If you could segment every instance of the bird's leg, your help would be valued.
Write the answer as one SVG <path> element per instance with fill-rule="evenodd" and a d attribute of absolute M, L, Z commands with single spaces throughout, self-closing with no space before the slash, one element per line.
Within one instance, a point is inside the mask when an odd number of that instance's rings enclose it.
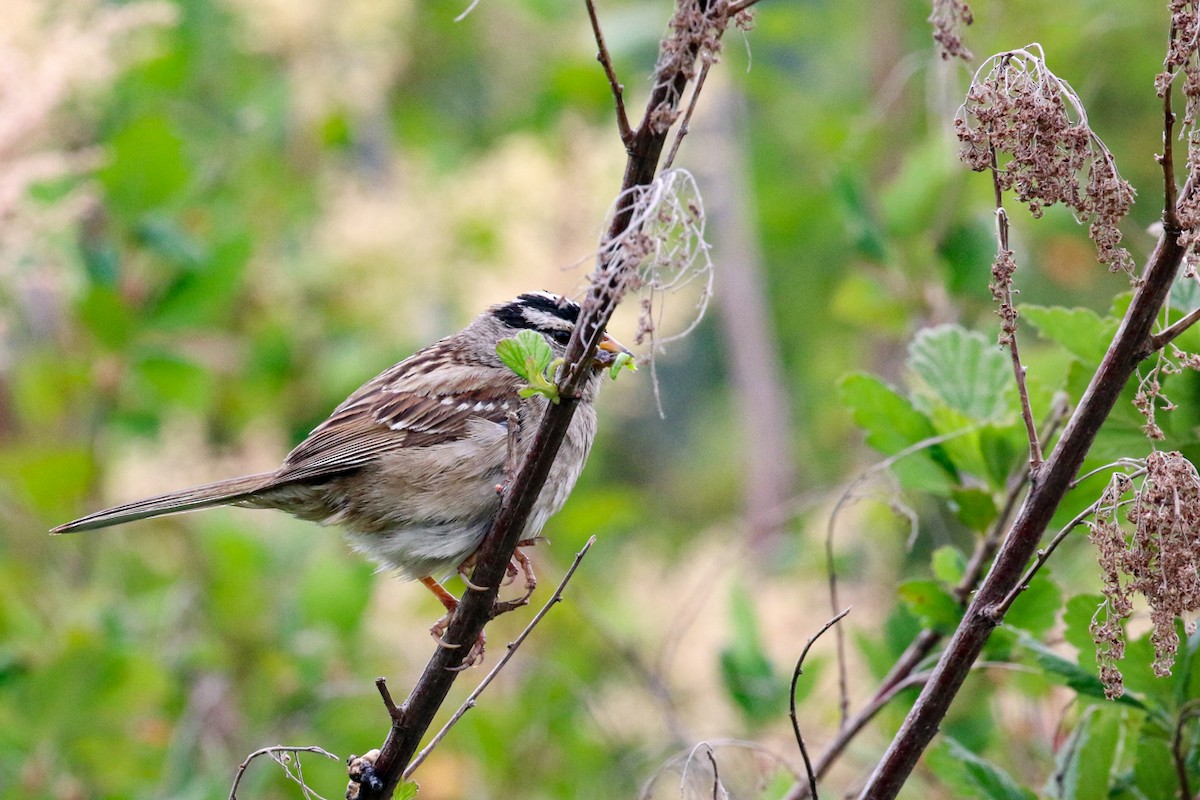
<path fill-rule="evenodd" d="M 446 608 L 447 613 L 430 628 L 430 634 L 440 647 L 451 648 L 456 648 L 460 645 L 447 643 L 443 638 L 453 614 L 457 609 L 459 601 L 451 594 L 434 578 L 427 576 L 420 579 L 421 583 L 425 585 Z M 486 639 L 485 634 L 481 631 L 479 637 L 463 661 L 461 669 L 473 666 L 482 661 Z"/>
<path fill-rule="evenodd" d="M 538 539 L 534 538 L 520 541 L 514 551 L 513 558 L 507 567 L 508 579 L 505 584 L 511 582 L 520 573 L 524 574 L 526 592 L 522 597 L 507 601 L 498 601 L 494 603 L 491 614 L 492 618 L 528 604 L 537 583 L 531 560 L 520 550 L 521 546 L 529 546 L 537 543 Z"/>
<path fill-rule="evenodd" d="M 534 591 L 537 585 L 537 580 L 531 560 L 520 549 L 522 545 L 530 545 L 536 543 L 536 539 L 520 542 L 514 551 L 513 559 L 519 566 L 524 575 L 526 592 L 519 602 L 523 604 L 527 603 Z M 512 568 L 511 562 L 509 567 Z"/>
<path fill-rule="evenodd" d="M 474 591 L 485 591 L 487 587 L 476 584 L 471 581 L 469 575 L 475 563 L 475 557 L 472 555 L 458 567 L 458 573 L 461 579 L 467 587 Z"/>

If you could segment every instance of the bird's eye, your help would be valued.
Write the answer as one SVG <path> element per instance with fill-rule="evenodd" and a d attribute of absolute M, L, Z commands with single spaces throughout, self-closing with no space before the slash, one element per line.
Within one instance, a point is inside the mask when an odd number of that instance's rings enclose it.
<path fill-rule="evenodd" d="M 556 329 L 551 331 L 545 331 L 546 335 L 547 335 L 556 342 L 564 346 L 568 344 L 571 334 L 571 330 Z"/>

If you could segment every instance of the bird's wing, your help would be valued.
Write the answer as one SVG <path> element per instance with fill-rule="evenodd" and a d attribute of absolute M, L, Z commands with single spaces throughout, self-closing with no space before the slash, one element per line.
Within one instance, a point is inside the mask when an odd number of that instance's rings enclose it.
<path fill-rule="evenodd" d="M 405 448 L 426 447 L 459 439 L 467 435 L 472 420 L 486 420 L 498 424 L 505 424 L 510 409 L 518 409 L 518 376 L 500 368 L 455 362 L 446 355 L 422 351 L 378 376 L 355 392 L 288 455 L 276 476 L 278 484 L 344 472 L 364 466 L 385 453 Z"/>

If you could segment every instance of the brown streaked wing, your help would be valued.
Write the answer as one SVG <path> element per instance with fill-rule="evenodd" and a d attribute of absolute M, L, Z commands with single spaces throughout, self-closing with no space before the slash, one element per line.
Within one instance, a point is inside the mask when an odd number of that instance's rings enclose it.
<path fill-rule="evenodd" d="M 499 424 L 506 421 L 508 402 L 516 397 L 508 388 L 478 386 L 455 394 L 419 394 L 395 390 L 382 382 L 374 382 L 373 391 L 360 393 L 353 403 L 345 403 L 290 453 L 277 475 L 277 482 L 287 482 L 331 475 L 364 466 L 384 453 L 404 448 L 423 447 L 459 439 L 468 434 L 468 423 L 473 419 L 484 419 Z"/>

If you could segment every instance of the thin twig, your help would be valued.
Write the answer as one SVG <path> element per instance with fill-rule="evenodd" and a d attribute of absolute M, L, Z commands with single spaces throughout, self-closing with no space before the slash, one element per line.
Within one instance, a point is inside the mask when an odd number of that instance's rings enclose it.
<path fill-rule="evenodd" d="M 1177 187 L 1175 178 L 1173 158 L 1174 126 L 1176 118 L 1172 108 L 1172 98 L 1174 79 L 1174 74 L 1163 95 L 1163 153 L 1157 160 L 1163 169 L 1164 187 L 1164 198 L 1163 221 L 1164 226 L 1179 230 L 1181 226 L 1177 209 Z M 1173 40 L 1178 32 L 1173 23 L 1170 30 L 1169 40 Z"/>
<path fill-rule="evenodd" d="M 1141 467 L 1145 465 L 1143 460 L 1128 458 L 1120 458 L 1115 461 L 1096 468 L 1074 479 L 1071 484 L 1071 489 L 1075 489 L 1084 481 L 1088 478 L 1105 471 L 1119 467 L 1130 467 L 1128 466 Z"/>
<path fill-rule="evenodd" d="M 874 464 L 851 481 L 833 507 L 828 520 L 825 541 L 825 549 L 827 576 L 831 613 L 837 614 L 841 607 L 838 591 L 838 585 L 833 546 L 837 518 L 844 507 L 852 499 L 857 499 L 852 492 L 872 475 L 886 470 L 905 458 L 926 449 L 974 431 L 980 426 L 973 425 L 953 432 L 923 439 Z M 840 725 L 845 725 L 849 715 L 849 696 L 847 662 L 845 651 L 845 639 L 842 628 L 838 627 L 835 631 L 839 684 L 839 695 Z"/>
<path fill-rule="evenodd" d="M 842 619 L 850 612 L 852 608 L 848 607 L 826 622 L 821 629 L 808 639 L 798 658 L 790 684 L 789 697 L 789 714 L 792 724 L 795 737 L 804 762 L 812 799 L 817 800 L 817 779 L 799 726 L 796 708 L 796 690 L 802 671 L 803 663 L 810 649 L 817 639 Z"/>
<path fill-rule="evenodd" d="M 661 169 L 664 173 L 671 168 L 682 141 L 689 131 L 689 124 L 711 65 L 705 61 L 693 87 L 689 104 L 678 128 L 667 156 Z"/>
<path fill-rule="evenodd" d="M 597 59 L 603 68 L 614 97 L 617 122 L 619 133 L 622 143 L 629 147 L 634 137 L 634 133 L 630 126 L 623 98 L 624 86 L 618 81 L 610 54 L 606 44 L 595 7 L 594 0 L 584 0 L 598 48 Z"/>
<path fill-rule="evenodd" d="M 731 3 L 727 8 L 727 13 L 732 16 L 747 10 L 758 3 L 760 0 L 739 0 L 739 2 Z"/>
<path fill-rule="evenodd" d="M 712 796 L 713 800 L 720 800 L 722 786 L 720 781 L 719 770 L 712 747 L 707 747 L 706 754 L 712 767 L 713 775 Z"/>
<path fill-rule="evenodd" d="M 1035 476 L 1043 461 L 1036 425 L 1034 421 L 1026 381 L 1026 369 L 1020 358 L 1016 326 L 1016 312 L 1013 306 L 1011 273 L 1005 280 L 996 276 L 993 290 L 1001 293 L 1003 342 L 1008 345 L 1020 404 L 1022 419 L 1025 425 L 1030 450 L 1029 469 Z M 998 243 L 1000 250 L 998 259 L 1012 258 L 1009 243 L 1009 226 L 1007 214 L 1003 206 L 996 150 L 992 147 L 992 176 L 995 196 Z M 1011 317 L 1004 316 L 1004 308 L 1011 309 Z"/>
<path fill-rule="evenodd" d="M 572 563 L 552 595 L 517 637 L 508 645 L 505 653 L 429 743 L 426 747 L 416 754 L 402 776 L 407 780 L 430 753 L 445 737 L 453 726 L 475 705 L 478 698 L 514 655 L 516 651 L 553 606 L 562 600 L 562 592 L 572 577 L 582 560 L 596 540 L 596 536 L 591 536 L 576 555 Z"/>
<path fill-rule="evenodd" d="M 1082 511 L 1054 536 L 1047 546 L 1038 550 L 1036 558 L 1020 581 L 996 608 L 995 612 L 1001 617 L 1006 613 L 1018 596 L 1028 588 L 1034 576 L 1045 564 L 1058 546 L 1071 532 L 1089 516 L 1095 513 L 1100 506 L 1101 501 L 1097 500 Z M 1145 475 L 1147 470 L 1143 468 L 1127 475 L 1131 479 Z"/>
<path fill-rule="evenodd" d="M 341 761 L 339 757 L 318 746 L 289 746 L 277 745 L 259 749 L 248 755 L 236 770 L 235 777 L 228 796 L 228 800 L 236 800 L 236 794 L 242 778 L 253 760 L 261 755 L 269 755 L 278 761 L 277 753 L 292 753 L 309 752 L 319 754 L 336 761 Z M 298 781 L 307 793 L 312 791 L 302 781 Z M 296 776 L 292 776 L 285 766 L 285 770 L 294 781 Z"/>
<path fill-rule="evenodd" d="M 1191 721 L 1200 717 L 1200 700 L 1194 699 L 1184 703 L 1180 709 L 1172 740 L 1172 755 L 1177 777 L 1180 785 L 1180 798 L 1192 798 L 1188 775 L 1187 760 L 1188 748 L 1184 746 L 1184 731 L 1187 724 Z"/>
<path fill-rule="evenodd" d="M 392 697 L 385 678 L 381 676 L 375 680 L 376 687 L 389 714 L 393 721 L 398 722 L 402 721 L 403 717 L 403 713 L 401 709 L 397 707 Z"/>
<path fill-rule="evenodd" d="M 1160 332 L 1149 336 L 1144 354 L 1147 356 L 1161 350 L 1179 336 L 1195 324 L 1200 321 L 1200 307 L 1193 310 L 1179 320 Z"/>
<path fill-rule="evenodd" d="M 1082 511 L 1057 533 L 1045 548 L 1038 549 L 1036 558 L 1019 582 L 1000 603 L 994 607 L 994 613 L 999 617 L 1003 617 L 1019 595 L 1027 589 L 1036 573 L 1043 567 L 1060 543 L 1079 525 L 1099 508 L 1099 500 L 1090 505 Z"/>

